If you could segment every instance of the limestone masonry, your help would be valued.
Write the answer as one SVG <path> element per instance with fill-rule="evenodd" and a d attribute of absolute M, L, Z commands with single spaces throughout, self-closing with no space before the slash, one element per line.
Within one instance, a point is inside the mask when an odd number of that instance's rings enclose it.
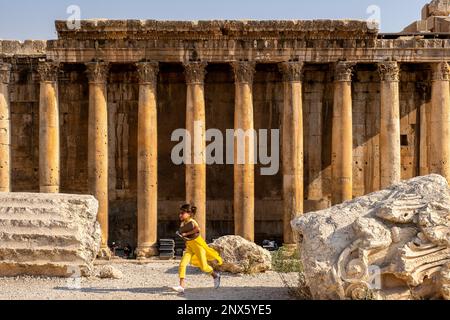
<path fill-rule="evenodd" d="M 379 299 L 386 300 L 435 299 L 450 299 L 450 190 L 446 179 L 438 174 L 415 178 L 396 184 L 384 190 L 370 194 L 316 213 L 310 213 L 293 220 L 292 225 L 302 236 L 302 258 L 307 285 L 315 299 Z"/>
<path fill-rule="evenodd" d="M 371 22 L 345 20 L 283 21 L 223 21 L 83 20 L 79 29 L 70 29 L 65 21 L 56 21 L 57 40 L 43 41 L 0 41 L 0 191 L 91 194 L 99 201 L 98 219 L 102 233 L 102 255 L 109 255 L 107 246 L 112 244 L 137 246 L 138 257 L 155 255 L 157 238 L 172 237 L 177 227 L 177 207 L 184 201 L 194 202 L 199 209 L 198 218 L 209 240 L 231 233 L 252 241 L 274 238 L 286 244 L 296 243 L 289 221 L 296 215 L 325 208 L 384 188 L 403 179 L 434 173 L 450 178 L 450 36 L 445 23 L 435 23 L 449 20 L 448 1 L 433 1 L 424 10 L 423 19 L 397 34 L 381 34 Z M 210 165 L 175 165 L 171 160 L 171 150 L 178 143 L 170 141 L 172 132 L 180 127 L 192 131 L 195 122 L 203 124 L 203 129 L 281 129 L 281 171 L 275 176 L 260 176 L 260 164 Z M 203 130 L 200 149 L 192 152 L 205 153 L 206 137 Z M 250 154 L 253 145 L 247 145 L 246 154 Z"/>
<path fill-rule="evenodd" d="M 58 194 L 0 193 L 0 276 L 12 276 L 25 275 L 66 277 L 71 276 L 91 275 L 93 270 L 93 263 L 98 254 L 100 247 L 101 233 L 97 218 L 98 201 L 92 196 Z"/>

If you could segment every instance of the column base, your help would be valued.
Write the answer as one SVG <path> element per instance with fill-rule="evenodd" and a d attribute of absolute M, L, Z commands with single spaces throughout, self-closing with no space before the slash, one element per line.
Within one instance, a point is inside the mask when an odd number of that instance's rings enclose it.
<path fill-rule="evenodd" d="M 156 243 L 155 245 L 145 246 L 138 247 L 135 251 L 136 255 L 136 259 L 140 260 L 156 256 L 160 255 L 159 254 L 159 252 Z"/>
<path fill-rule="evenodd" d="M 111 250 L 110 251 L 109 247 L 101 247 L 99 252 L 97 256 L 97 259 L 104 260 L 110 260 L 112 255 Z"/>
<path fill-rule="evenodd" d="M 59 186 L 40 186 L 40 193 L 59 193 Z"/>

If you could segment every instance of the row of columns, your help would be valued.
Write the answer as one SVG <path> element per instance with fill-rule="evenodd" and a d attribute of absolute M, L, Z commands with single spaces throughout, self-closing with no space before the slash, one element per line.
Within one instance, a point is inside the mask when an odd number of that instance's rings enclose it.
<path fill-rule="evenodd" d="M 352 171 L 353 156 L 352 111 L 352 74 L 356 63 L 343 61 L 336 64 L 335 69 L 334 98 L 332 128 L 332 204 L 338 204 L 352 199 Z M 383 189 L 400 181 L 401 175 L 400 116 L 399 83 L 400 70 L 397 61 L 387 61 L 379 63 L 381 105 L 380 114 L 380 187 Z M 439 101 L 435 100 L 433 104 L 441 109 L 450 102 Z M 438 153 L 434 156 L 445 156 Z"/>
<path fill-rule="evenodd" d="M 148 257 L 157 253 L 157 157 L 157 80 L 159 69 L 157 62 L 140 62 L 136 64 L 139 77 L 138 156 L 138 257 Z M 303 118 L 302 91 L 303 63 L 294 61 L 280 63 L 284 86 L 284 105 L 282 119 L 284 238 L 285 244 L 295 244 L 295 239 L 290 224 L 291 218 L 303 212 Z M 108 242 L 108 147 L 107 76 L 110 68 L 107 63 L 95 61 L 86 64 L 89 83 L 89 133 L 88 154 L 89 190 L 99 201 L 98 219 L 102 230 L 102 243 L 100 256 L 109 257 Z M 204 82 L 207 64 L 203 62 L 189 62 L 184 65 L 187 86 L 186 129 L 191 133 L 191 146 L 192 164 L 186 164 L 186 201 L 195 204 L 198 209 L 197 217 L 204 236 L 206 229 L 206 136 Z M 332 128 L 332 203 L 336 204 L 352 199 L 352 73 L 356 63 L 342 61 L 335 64 L 334 75 L 334 98 Z M 59 115 L 57 78 L 58 66 L 50 62 L 41 62 L 38 67 L 40 78 L 39 131 L 40 138 L 39 161 L 40 192 L 58 193 L 60 182 L 59 156 Z M 381 82 L 380 164 L 381 189 L 400 181 L 400 158 L 399 65 L 394 60 L 378 63 Z M 450 70 L 446 62 L 433 64 L 430 142 L 430 172 L 440 174 L 450 180 Z M 247 136 L 245 146 L 245 163 L 241 165 L 237 159 L 238 155 L 235 148 L 234 183 L 234 210 L 235 234 L 254 241 L 254 140 Z M 11 191 L 11 156 L 10 105 L 8 90 L 11 67 L 4 63 L 0 65 L 0 192 Z M 240 61 L 232 63 L 235 80 L 235 129 L 250 130 L 254 128 L 253 117 L 253 81 L 255 70 L 255 62 Z"/>

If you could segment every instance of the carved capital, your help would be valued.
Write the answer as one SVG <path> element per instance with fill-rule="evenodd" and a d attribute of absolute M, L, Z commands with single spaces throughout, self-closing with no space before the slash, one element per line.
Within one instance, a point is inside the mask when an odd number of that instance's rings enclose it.
<path fill-rule="evenodd" d="M 109 70 L 109 64 L 104 62 L 100 62 L 94 61 L 96 62 L 90 62 L 86 64 L 87 70 L 86 70 L 89 82 L 92 83 L 106 83 L 107 81 L 108 74 Z"/>
<path fill-rule="evenodd" d="M 255 62 L 247 62 L 240 61 L 236 62 L 233 62 L 232 65 L 235 77 L 235 81 L 238 83 L 247 83 L 252 84 L 253 82 L 255 70 Z"/>
<path fill-rule="evenodd" d="M 155 87 L 157 83 L 157 81 L 159 70 L 159 66 L 158 62 L 137 62 L 136 65 L 139 77 L 139 83 L 142 84 L 147 84 L 151 85 Z"/>
<path fill-rule="evenodd" d="M 59 63 L 44 61 L 40 61 L 37 67 L 37 71 L 39 75 L 40 79 L 40 81 L 45 82 L 56 82 L 58 78 L 59 67 Z"/>
<path fill-rule="evenodd" d="M 205 62 L 190 62 L 184 64 L 185 71 L 184 71 L 187 85 L 188 84 L 203 84 L 206 73 L 206 69 L 207 63 Z"/>
<path fill-rule="evenodd" d="M 335 68 L 335 81 L 344 82 L 348 82 L 352 81 L 353 69 L 357 62 L 353 62 L 341 61 L 336 63 Z"/>
<path fill-rule="evenodd" d="M 0 83 L 7 84 L 10 82 L 11 65 L 6 63 L 0 63 Z"/>
<path fill-rule="evenodd" d="M 303 79 L 303 71 L 304 63 L 302 62 L 284 62 L 279 64 L 279 68 L 281 73 L 282 73 L 284 81 L 295 82 L 301 82 Z"/>
<path fill-rule="evenodd" d="M 392 82 L 398 82 L 400 79 L 400 69 L 398 63 L 394 61 L 390 61 L 386 62 L 381 62 L 378 64 L 378 68 L 380 76 L 381 81 Z"/>
<path fill-rule="evenodd" d="M 447 62 L 439 62 L 441 63 L 437 63 L 433 64 L 432 69 L 432 80 L 435 81 L 449 81 L 450 79 L 450 70 L 449 66 Z"/>

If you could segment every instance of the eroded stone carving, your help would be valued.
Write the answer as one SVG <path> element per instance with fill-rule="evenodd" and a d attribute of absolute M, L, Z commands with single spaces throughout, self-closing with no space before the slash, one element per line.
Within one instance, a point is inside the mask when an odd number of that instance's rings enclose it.
<path fill-rule="evenodd" d="M 190 62 L 184 64 L 186 82 L 189 84 L 203 84 L 205 79 L 207 62 Z"/>
<path fill-rule="evenodd" d="M 0 193 L 0 276 L 15 276 L 22 275 L 67 277 L 74 276 L 91 275 L 93 271 L 93 263 L 100 248 L 101 233 L 99 224 L 97 220 L 98 202 L 93 196 L 62 194 L 49 194 L 41 193 L 37 194 L 23 193 Z"/>
<path fill-rule="evenodd" d="M 447 62 L 439 62 L 441 63 L 436 63 L 432 65 L 432 80 L 437 81 L 446 81 L 450 80 L 450 68 Z"/>
<path fill-rule="evenodd" d="M 37 69 L 37 71 L 40 77 L 40 80 L 44 82 L 56 82 L 58 78 L 59 67 L 59 63 L 52 62 L 42 61 L 44 62 L 39 62 Z"/>
<path fill-rule="evenodd" d="M 281 73 L 282 73 L 284 81 L 295 82 L 301 82 L 303 79 L 303 71 L 304 63 L 302 62 L 284 62 L 279 64 L 279 68 Z"/>
<path fill-rule="evenodd" d="M 158 62 L 138 62 L 140 63 L 136 63 L 137 71 L 138 71 L 139 79 L 140 84 L 149 84 L 155 87 L 157 83 L 157 81 L 159 70 L 159 66 Z"/>
<path fill-rule="evenodd" d="M 402 182 L 385 190 L 370 194 L 319 212 L 307 214 L 292 221 L 292 227 L 302 235 L 302 258 L 308 286 L 316 299 L 418 299 L 441 298 L 448 299 L 450 291 L 450 192 L 446 179 L 438 175 L 431 175 Z"/>
<path fill-rule="evenodd" d="M 255 62 L 237 61 L 232 63 L 233 71 L 234 71 L 235 79 L 237 83 L 247 83 L 252 84 L 253 82 L 255 70 Z"/>
<path fill-rule="evenodd" d="M 356 64 L 356 62 L 341 61 L 335 64 L 335 81 L 349 82 L 353 79 L 352 78 L 354 67 Z"/>
<path fill-rule="evenodd" d="M 399 81 L 400 73 L 400 69 L 397 62 L 393 61 L 388 61 L 386 62 L 382 62 L 378 64 L 378 68 L 380 76 L 381 81 L 386 81 L 390 82 Z"/>
<path fill-rule="evenodd" d="M 87 69 L 87 73 L 88 79 L 90 83 L 106 83 L 107 81 L 108 74 L 109 70 L 109 64 L 104 62 L 103 62 L 93 61 L 95 62 L 90 62 L 86 64 Z"/>
<path fill-rule="evenodd" d="M 429 15 L 432 16 L 446 16 L 450 15 L 450 4 L 448 0 L 434 0 L 428 5 Z"/>

